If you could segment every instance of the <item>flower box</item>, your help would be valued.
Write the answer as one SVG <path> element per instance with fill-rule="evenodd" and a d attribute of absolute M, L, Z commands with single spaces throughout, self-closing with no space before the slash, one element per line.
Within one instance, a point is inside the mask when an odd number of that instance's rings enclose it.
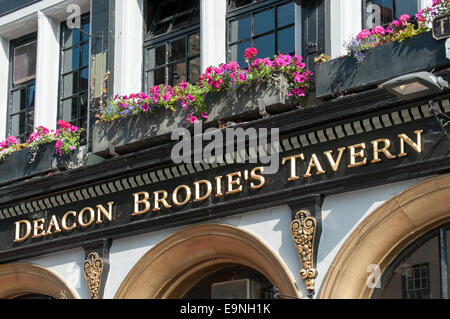
<path fill-rule="evenodd" d="M 186 118 L 191 113 L 177 106 L 175 112 L 167 109 L 157 109 L 151 113 L 142 113 L 121 118 L 113 121 L 97 123 L 93 129 L 92 152 L 97 155 L 106 157 L 112 155 L 111 150 L 120 154 L 124 154 L 170 141 L 172 131 L 179 127 L 187 127 Z M 242 85 L 236 89 L 208 94 L 205 99 L 208 118 L 204 123 L 203 128 L 215 126 L 219 120 L 224 122 L 231 121 L 241 122 L 257 119 L 269 114 L 275 114 L 295 109 L 297 104 L 293 98 L 289 96 L 287 80 L 283 76 L 273 83 L 262 81 L 255 81 L 248 85 Z"/>
<path fill-rule="evenodd" d="M 432 32 L 427 32 L 413 37 L 402 42 L 393 42 L 381 45 L 371 49 L 366 52 L 364 61 L 359 64 L 353 56 L 347 56 L 322 63 L 316 65 L 316 97 L 325 100 L 342 95 L 376 87 L 380 84 L 395 77 L 405 74 L 422 71 L 438 70 L 450 66 L 450 61 L 446 57 L 445 40 L 435 40 L 432 35 Z"/>
<path fill-rule="evenodd" d="M 56 156 L 55 143 L 50 143 L 41 146 L 35 155 L 31 149 L 25 149 L 11 153 L 8 157 L 0 161 L 0 185 L 4 185 L 15 181 L 29 179 L 36 176 L 42 175 L 42 176 L 57 170 L 66 170 L 80 166 L 82 160 L 81 151 L 77 150 L 69 155 L 64 154 L 60 157 Z"/>

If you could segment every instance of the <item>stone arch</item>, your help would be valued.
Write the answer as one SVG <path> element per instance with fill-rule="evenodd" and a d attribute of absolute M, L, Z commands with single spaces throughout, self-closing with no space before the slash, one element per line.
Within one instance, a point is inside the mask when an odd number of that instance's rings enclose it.
<path fill-rule="evenodd" d="M 294 280 L 287 268 L 278 256 L 255 236 L 241 229 L 232 226 L 219 224 L 203 224 L 191 227 L 169 237 L 151 249 L 134 267 L 126 277 L 116 294 L 115 299 L 176 299 L 181 298 L 196 284 L 202 279 L 215 272 L 231 265 L 241 265 L 253 268 L 265 276 L 270 282 L 278 287 L 281 295 L 297 298 L 302 297 L 296 288 Z"/>
<path fill-rule="evenodd" d="M 383 273 L 401 252 L 413 242 L 429 231 L 450 220 L 450 174 L 437 177 L 416 185 L 387 201 L 368 216 L 353 232 L 340 249 L 329 269 L 320 290 L 319 298 L 337 298 L 342 299 L 371 298 L 374 291 L 366 284 L 369 274 L 367 270 L 369 265 L 378 265 Z"/>

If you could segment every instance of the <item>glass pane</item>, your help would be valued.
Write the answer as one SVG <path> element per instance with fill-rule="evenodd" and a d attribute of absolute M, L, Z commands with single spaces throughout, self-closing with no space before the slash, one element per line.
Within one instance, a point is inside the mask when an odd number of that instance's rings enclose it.
<path fill-rule="evenodd" d="M 77 93 L 78 91 L 78 70 L 74 72 L 64 76 L 63 79 L 63 98 L 69 97 Z"/>
<path fill-rule="evenodd" d="M 28 95 L 27 108 L 30 108 L 34 107 L 35 95 L 35 86 L 33 85 L 28 87 Z"/>
<path fill-rule="evenodd" d="M 160 23 L 155 25 L 153 30 L 152 35 L 155 36 L 161 35 L 167 33 L 171 24 L 171 22 L 167 22 L 163 23 Z"/>
<path fill-rule="evenodd" d="M 187 81 L 186 72 L 186 62 L 181 62 L 169 66 L 169 80 L 168 84 L 174 86 L 181 81 Z"/>
<path fill-rule="evenodd" d="M 374 26 L 387 24 L 393 21 L 394 14 L 393 9 L 394 9 L 393 4 L 393 0 L 371 0 L 366 2 L 366 6 L 365 11 L 366 23 L 365 21 L 366 28 L 373 28 Z"/>
<path fill-rule="evenodd" d="M 278 44 L 277 42 L 278 53 L 289 54 L 293 54 L 295 50 L 295 32 L 294 27 L 289 27 L 278 32 Z"/>
<path fill-rule="evenodd" d="M 250 38 L 251 34 L 251 20 L 250 16 L 248 16 L 237 20 L 231 21 L 229 31 L 229 36 L 230 42 L 235 42 L 239 40 Z"/>
<path fill-rule="evenodd" d="M 182 38 L 168 43 L 169 55 L 169 61 L 174 61 L 182 59 L 185 59 L 186 49 L 186 38 Z"/>
<path fill-rule="evenodd" d="M 197 82 L 200 76 L 201 69 L 200 68 L 200 57 L 192 59 L 191 59 L 189 63 L 189 82 Z"/>
<path fill-rule="evenodd" d="M 66 51 L 65 50 L 63 56 L 64 64 L 63 69 L 63 73 L 66 73 L 78 68 L 79 67 L 79 63 L 80 55 L 79 57 L 80 51 L 79 53 L 80 48 L 79 47 L 75 47 Z"/>
<path fill-rule="evenodd" d="M 79 113 L 80 111 L 79 117 L 87 117 L 88 103 L 88 96 L 87 94 L 83 94 L 79 96 Z"/>
<path fill-rule="evenodd" d="M 147 73 L 147 83 L 148 85 L 147 89 L 148 89 L 153 86 L 163 84 L 165 84 L 166 80 L 165 79 L 165 70 L 164 68 L 161 68 L 154 70 Z"/>
<path fill-rule="evenodd" d="M 293 2 L 292 2 L 285 5 L 278 7 L 277 12 L 277 20 L 278 26 L 279 28 L 287 25 L 295 23 L 295 6 Z"/>
<path fill-rule="evenodd" d="M 198 33 L 195 34 L 190 36 L 189 39 L 189 56 L 200 54 L 200 34 Z"/>
<path fill-rule="evenodd" d="M 64 39 L 63 48 L 68 48 L 72 46 L 73 42 L 73 38 L 72 29 L 70 29 L 66 27 L 64 27 L 64 36 L 63 34 Z"/>
<path fill-rule="evenodd" d="M 270 9 L 256 14 L 254 16 L 254 34 L 256 35 L 260 34 L 265 33 L 274 29 L 275 27 L 275 20 L 274 9 Z"/>
<path fill-rule="evenodd" d="M 81 41 L 84 42 L 89 41 L 89 36 L 88 38 L 87 34 L 90 34 L 90 24 L 91 23 L 87 22 L 86 23 L 82 25 L 82 30 L 86 33 L 82 33 L 82 37 Z"/>
<path fill-rule="evenodd" d="M 245 50 L 251 46 L 251 42 L 247 41 L 239 44 L 230 46 L 231 57 L 231 61 L 234 61 L 238 63 L 240 67 L 246 67 L 247 64 L 246 64 L 244 56 L 245 52 Z M 260 57 L 259 53 L 258 56 Z"/>
<path fill-rule="evenodd" d="M 77 108 L 77 98 L 72 98 L 66 100 L 62 102 L 62 117 L 63 121 L 69 122 L 78 117 Z"/>
<path fill-rule="evenodd" d="M 14 51 L 14 57 L 13 64 L 14 62 L 13 73 L 13 80 L 14 84 L 22 83 L 31 79 L 34 78 L 36 70 L 36 64 L 37 42 L 35 41 L 23 45 L 15 48 Z"/>
<path fill-rule="evenodd" d="M 82 48 L 81 62 L 80 67 L 89 66 L 89 43 L 87 43 L 83 45 Z"/>
<path fill-rule="evenodd" d="M 158 14 L 157 21 L 162 20 L 172 16 L 177 12 L 179 2 L 175 2 L 159 1 L 161 2 L 160 7 L 159 16 Z"/>
<path fill-rule="evenodd" d="M 257 48 L 258 52 L 258 57 L 261 58 L 267 58 L 265 57 L 272 58 L 275 54 L 275 38 L 274 33 L 272 33 L 255 39 L 255 48 Z"/>
<path fill-rule="evenodd" d="M 402 15 L 405 14 L 409 14 L 412 18 L 416 14 L 418 10 L 417 1 L 405 0 L 396 0 L 395 3 L 395 10 L 396 18 L 398 18 Z"/>
<path fill-rule="evenodd" d="M 189 13 L 187 14 L 180 15 L 175 18 L 173 26 L 172 31 L 177 30 L 188 25 L 189 23 L 191 14 Z"/>
<path fill-rule="evenodd" d="M 200 0 L 182 0 L 180 6 L 179 10 L 180 14 L 181 12 L 192 11 L 192 9 L 201 7 L 200 6 Z"/>
<path fill-rule="evenodd" d="M 24 134 L 25 130 L 25 113 L 20 113 L 22 114 L 15 115 L 11 117 L 11 135 L 14 136 L 18 136 Z"/>
<path fill-rule="evenodd" d="M 80 70 L 80 91 L 87 91 L 89 87 L 89 72 L 88 68 L 87 68 Z"/>
<path fill-rule="evenodd" d="M 395 270 L 394 273 L 383 290 L 382 295 L 382 299 L 441 299 L 441 294 L 439 252 L 439 243 L 438 236 L 436 236 L 426 242 L 403 260 Z"/>
<path fill-rule="evenodd" d="M 165 64 L 166 63 L 165 52 L 165 45 L 161 45 L 161 46 L 148 50 L 148 53 L 147 68 L 151 69 Z"/>
<path fill-rule="evenodd" d="M 252 3 L 252 0 L 229 0 L 229 8 L 233 8 L 232 9 L 241 7 Z"/>
<path fill-rule="evenodd" d="M 26 94 L 26 89 L 24 88 L 25 89 L 17 90 L 12 92 L 12 101 L 11 114 L 17 113 L 25 108 Z"/>

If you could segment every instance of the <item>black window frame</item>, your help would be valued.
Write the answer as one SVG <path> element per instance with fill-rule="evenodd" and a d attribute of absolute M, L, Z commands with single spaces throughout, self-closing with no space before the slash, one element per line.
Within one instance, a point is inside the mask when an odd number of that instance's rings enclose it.
<path fill-rule="evenodd" d="M 91 43 L 89 35 L 79 31 L 80 41 L 65 48 L 65 32 L 68 28 L 65 21 L 61 22 L 60 43 L 60 58 L 59 73 L 58 108 L 57 118 L 60 120 L 65 120 L 73 125 L 74 125 L 85 130 L 82 134 L 80 144 L 83 145 L 87 144 L 87 133 L 90 127 L 89 116 L 91 76 L 90 75 Z M 70 69 L 70 71 L 64 72 L 64 53 L 75 48 L 78 48 L 78 67 Z M 74 79 L 76 73 L 78 74 L 77 79 L 77 90 L 68 96 L 64 96 L 64 78 L 70 74 L 74 74 Z M 72 100 L 72 104 L 74 99 L 76 99 L 76 117 L 71 116 L 71 120 L 67 120 L 64 116 L 64 102 Z M 90 12 L 81 15 L 80 20 L 80 28 L 84 25 L 88 24 L 90 29 L 91 25 Z M 82 81 L 81 72 L 87 70 L 88 81 L 87 87 L 82 89 L 81 82 Z M 88 58 L 88 65 L 82 65 L 83 49 L 87 44 Z M 85 104 L 85 109 L 83 114 L 81 99 L 84 95 L 86 99 Z M 90 35 L 90 30 L 83 30 L 84 32 L 88 32 Z"/>
<path fill-rule="evenodd" d="M 362 10 L 362 29 L 367 29 L 367 28 L 371 29 L 367 26 L 366 27 L 366 22 L 368 17 L 366 7 L 367 3 L 374 0 L 361 0 Z M 393 20 L 385 23 L 386 24 L 381 24 L 381 26 L 385 26 L 389 25 L 392 21 L 398 18 L 398 15 L 404 14 L 404 12 L 396 12 L 396 4 L 394 3 L 398 0 L 392 0 L 393 2 Z M 414 5 L 416 6 L 417 12 L 419 9 L 419 4 L 417 0 L 414 0 Z M 410 18 L 414 18 L 413 16 Z M 407 0 L 410 1 L 412 0 Z"/>
<path fill-rule="evenodd" d="M 12 118 L 15 116 L 25 115 L 25 125 L 24 123 L 25 130 L 23 134 L 15 135 L 14 136 L 18 139 L 19 143 L 25 143 L 30 134 L 34 131 L 35 107 L 36 81 L 36 71 L 33 77 L 14 85 L 13 75 L 14 69 L 14 52 L 15 48 L 25 45 L 28 43 L 37 42 L 37 31 L 24 36 L 10 41 L 10 50 L 8 82 L 8 100 L 7 115 L 6 136 L 13 136 L 13 132 Z M 14 92 L 19 91 L 26 90 L 25 100 L 29 101 L 30 97 L 29 95 L 31 87 L 34 87 L 33 92 L 33 99 L 32 106 L 25 108 L 13 113 L 13 106 L 14 100 L 13 98 Z M 32 124 L 29 123 L 30 115 L 32 118 Z M 36 53 L 36 60 L 37 58 L 37 52 Z M 37 50 L 37 44 L 35 49 Z"/>
<path fill-rule="evenodd" d="M 287 54 L 295 54 L 295 32 L 296 24 L 295 17 L 293 22 L 279 27 L 278 24 L 278 8 L 290 3 L 296 4 L 294 0 L 252 0 L 253 3 L 236 8 L 234 8 L 230 3 L 234 0 L 228 0 L 227 6 L 226 23 L 226 54 L 227 62 L 232 61 L 232 46 L 242 43 L 249 42 L 251 47 L 255 47 L 255 39 L 269 35 L 273 33 L 274 35 L 274 54 L 277 55 L 280 53 Z M 261 33 L 255 35 L 255 25 L 254 16 L 262 12 L 269 10 L 270 8 L 274 8 L 274 28 L 268 31 Z M 245 16 L 250 16 L 250 27 L 251 25 L 250 37 L 233 41 L 231 41 L 231 37 L 230 35 L 232 22 L 247 17 Z M 289 52 L 279 52 L 278 43 L 279 32 L 293 27 L 294 34 L 293 51 Z M 258 56 L 261 58 L 266 58 L 266 56 Z"/>
<path fill-rule="evenodd" d="M 144 5 L 145 19 L 146 19 L 145 24 L 143 50 L 143 85 L 145 92 L 152 86 L 149 85 L 148 74 L 153 71 L 164 69 L 164 83 L 154 83 L 154 85 L 164 84 L 169 85 L 173 85 L 176 83 L 171 83 L 171 76 L 170 67 L 179 63 L 185 62 L 186 66 L 186 82 L 195 82 L 199 79 L 191 79 L 190 76 L 191 71 L 189 62 L 198 58 L 199 63 L 198 76 L 201 72 L 200 67 L 200 58 L 201 50 L 200 45 L 201 41 L 200 36 L 200 0 L 199 0 L 198 13 L 198 22 L 193 23 L 172 31 L 172 27 L 168 27 L 168 32 L 152 37 L 151 33 L 152 23 L 151 19 L 155 18 L 158 12 L 153 12 L 154 8 L 149 5 L 149 1 L 145 1 Z M 169 61 L 169 50 L 170 43 L 184 38 L 185 44 L 185 50 L 183 58 L 171 61 Z M 149 67 L 150 51 L 164 45 L 164 63 L 154 67 Z M 190 54 L 190 47 L 189 38 L 198 34 L 198 53 Z M 177 15 L 173 15 L 165 19 L 173 23 Z M 180 0 L 171 0 L 174 2 L 180 3 Z"/>

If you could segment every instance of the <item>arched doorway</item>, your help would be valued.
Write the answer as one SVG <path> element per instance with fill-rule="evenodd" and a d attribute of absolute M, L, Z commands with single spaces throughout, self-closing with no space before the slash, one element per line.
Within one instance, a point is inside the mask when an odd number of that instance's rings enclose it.
<path fill-rule="evenodd" d="M 180 299 L 192 296 L 196 287 L 200 287 L 209 280 L 213 283 L 221 282 L 211 278 L 222 276 L 229 279 L 231 270 L 237 273 L 232 279 L 239 279 L 242 272 L 251 272 L 264 284 L 265 280 L 277 287 L 280 295 L 300 298 L 301 296 L 295 286 L 294 279 L 278 256 L 268 247 L 252 234 L 232 226 L 217 224 L 206 224 L 191 227 L 168 238 L 151 249 L 135 266 L 127 276 L 117 292 L 115 297 L 119 299 Z"/>
<path fill-rule="evenodd" d="M 79 298 L 76 293 L 69 288 L 58 276 L 44 268 L 35 265 L 20 263 L 12 263 L 10 264 L 0 265 L 0 299 L 66 299 L 77 299 Z"/>
<path fill-rule="evenodd" d="M 368 216 L 355 230 L 346 241 L 341 248 L 330 267 L 320 290 L 319 298 L 345 298 L 349 299 L 366 298 L 371 298 L 375 290 L 373 286 L 367 284 L 370 275 L 369 270 L 371 265 L 377 265 L 381 274 L 385 273 L 401 253 L 428 232 L 450 221 L 450 175 L 444 175 L 417 185 L 396 196 L 382 205 Z"/>

